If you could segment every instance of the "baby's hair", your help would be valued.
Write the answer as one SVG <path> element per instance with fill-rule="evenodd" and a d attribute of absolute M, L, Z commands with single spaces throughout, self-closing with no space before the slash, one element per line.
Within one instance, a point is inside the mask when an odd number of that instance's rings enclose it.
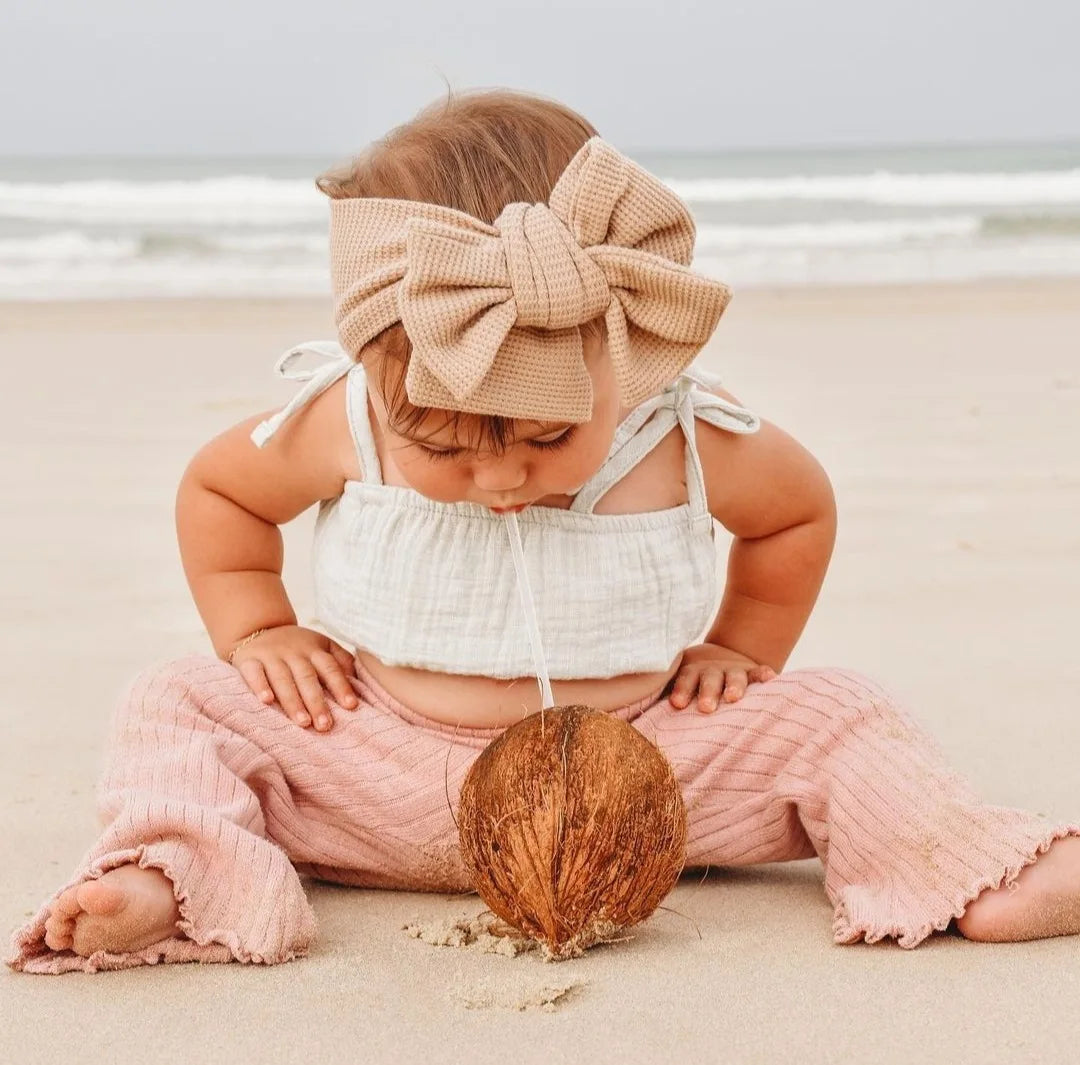
<path fill-rule="evenodd" d="M 331 199 L 371 197 L 426 201 L 462 211 L 491 224 L 509 202 L 546 203 L 558 178 L 576 153 L 598 131 L 579 114 L 559 103 L 510 89 L 476 90 L 433 102 L 408 122 L 393 129 L 350 162 L 334 168 L 316 179 L 316 186 Z M 386 329 L 365 346 L 359 357 L 378 354 L 379 387 L 394 431 L 413 435 L 432 410 L 411 404 L 403 387 L 412 345 L 400 321 Z M 484 441 L 498 454 L 512 442 L 512 418 L 445 411 L 446 419 L 433 432 L 448 427 L 455 436 L 471 427 L 474 448 Z M 604 334 L 602 317 L 579 326 L 583 336 Z"/>

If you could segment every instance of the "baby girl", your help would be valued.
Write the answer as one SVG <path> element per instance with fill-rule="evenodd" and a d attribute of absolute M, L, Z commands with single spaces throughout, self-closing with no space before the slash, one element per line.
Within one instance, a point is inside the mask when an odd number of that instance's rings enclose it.
<path fill-rule="evenodd" d="M 191 460 L 177 492 L 177 526 L 185 572 L 215 653 L 152 665 L 134 679 L 115 710 L 97 802 L 102 832 L 69 879 L 14 938 L 9 966 L 27 972 L 93 971 L 178 961 L 279 963 L 308 953 L 317 928 L 300 876 L 369 887 L 468 893 L 452 809 L 470 763 L 504 728 L 542 707 L 503 514 L 515 512 L 556 704 L 587 704 L 630 723 L 671 761 L 688 814 L 687 868 L 820 858 L 836 944 L 893 937 L 906 949 L 951 926 L 970 939 L 1011 940 L 1080 933 L 1080 826 L 981 801 L 915 719 L 872 680 L 844 668 L 783 670 L 816 601 L 833 548 L 837 514 L 828 476 L 799 442 L 746 408 L 692 361 L 713 334 L 730 295 L 725 286 L 690 270 L 695 228 L 686 206 L 664 184 L 606 142 L 581 115 L 546 99 L 503 91 L 468 94 L 429 108 L 318 184 L 329 197 L 337 341 L 309 343 L 284 354 L 278 371 L 306 383 L 282 411 L 253 416 L 208 443 Z M 300 625 L 282 582 L 282 525 L 318 503 L 313 558 L 318 631 Z M 724 593 L 716 610 L 714 518 L 733 534 Z"/>

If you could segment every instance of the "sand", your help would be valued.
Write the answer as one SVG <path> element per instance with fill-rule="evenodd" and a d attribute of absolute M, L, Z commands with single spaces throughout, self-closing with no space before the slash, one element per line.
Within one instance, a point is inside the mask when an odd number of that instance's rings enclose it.
<path fill-rule="evenodd" d="M 322 933 L 309 958 L 279 966 L 159 966 L 105 974 L 50 977 L 0 972 L 0 1063 L 33 1064 L 76 1053 L 81 1060 L 180 1062 L 645 1062 L 1075 1062 L 1080 938 L 986 945 L 938 934 L 911 952 L 892 943 L 833 945 L 820 863 L 813 860 L 686 875 L 656 915 L 625 939 L 555 965 L 529 950 L 489 949 L 481 899 L 307 885 Z M 788 667 L 839 665 L 864 670 L 898 693 L 987 800 L 1073 820 L 1080 812 L 1080 662 L 1074 646 L 1080 595 L 1080 282 L 738 292 L 703 360 L 744 403 L 800 439 L 831 472 L 841 516 L 836 554 L 815 613 Z M 6 870 L 0 886 L 0 932 L 6 938 L 69 872 L 96 834 L 93 798 L 109 711 L 126 680 L 151 661 L 209 648 L 179 568 L 171 508 L 180 471 L 201 443 L 250 413 L 284 404 L 292 389 L 270 375 L 276 355 L 294 342 L 333 335 L 324 302 L 145 301 L 140 303 L 0 304 L 5 405 L 0 427 L 3 513 L 2 818 Z M 287 526 L 285 580 L 302 619 L 310 617 L 308 543 L 314 510 Z"/>

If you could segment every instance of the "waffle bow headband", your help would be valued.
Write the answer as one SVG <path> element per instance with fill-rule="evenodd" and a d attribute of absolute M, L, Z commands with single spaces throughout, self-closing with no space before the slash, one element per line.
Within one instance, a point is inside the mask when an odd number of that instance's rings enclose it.
<path fill-rule="evenodd" d="M 577 326 L 603 314 L 609 350 L 622 402 L 632 407 L 661 390 L 688 365 L 712 333 L 731 295 L 726 286 L 688 270 L 696 228 L 684 203 L 659 180 L 596 136 L 577 152 L 555 184 L 547 204 L 509 203 L 491 226 L 465 212 L 425 202 L 380 198 L 331 200 L 331 265 L 340 343 L 354 355 L 383 330 L 400 320 L 412 344 L 405 391 L 414 405 L 526 419 L 584 422 L 592 418 L 592 387 Z"/>

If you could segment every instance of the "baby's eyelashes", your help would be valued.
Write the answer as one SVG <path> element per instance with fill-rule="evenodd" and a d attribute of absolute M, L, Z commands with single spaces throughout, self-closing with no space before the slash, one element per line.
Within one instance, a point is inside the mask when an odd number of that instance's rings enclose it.
<path fill-rule="evenodd" d="M 522 442 L 528 446 L 537 450 L 553 450 L 564 446 L 570 442 L 574 434 L 574 426 L 559 431 L 557 435 L 531 438 Z M 440 448 L 421 443 L 416 441 L 413 445 L 420 450 L 427 456 L 437 461 L 460 457 L 468 453 L 468 448 Z"/>
<path fill-rule="evenodd" d="M 569 442 L 574 433 L 573 426 L 562 431 L 557 437 L 551 438 L 535 438 L 529 441 L 529 444 L 540 449 L 553 449 L 563 446 Z"/>

